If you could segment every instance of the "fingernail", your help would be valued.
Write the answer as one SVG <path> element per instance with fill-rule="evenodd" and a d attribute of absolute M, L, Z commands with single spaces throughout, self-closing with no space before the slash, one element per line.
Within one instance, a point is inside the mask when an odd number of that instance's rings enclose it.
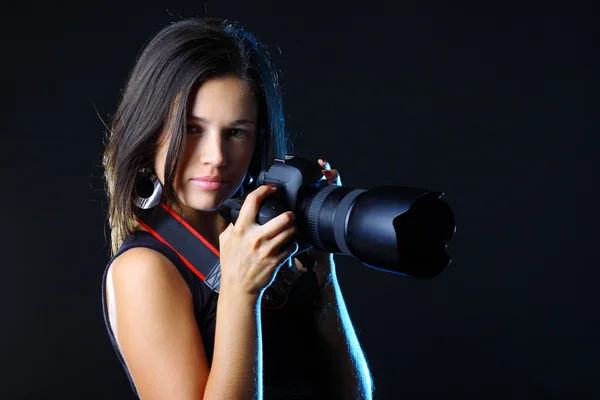
<path fill-rule="evenodd" d="M 332 171 L 328 170 L 324 170 L 322 171 L 323 173 L 328 179 L 332 177 Z"/>
<path fill-rule="evenodd" d="M 277 186 L 273 184 L 268 184 L 269 187 L 275 189 L 277 188 Z"/>

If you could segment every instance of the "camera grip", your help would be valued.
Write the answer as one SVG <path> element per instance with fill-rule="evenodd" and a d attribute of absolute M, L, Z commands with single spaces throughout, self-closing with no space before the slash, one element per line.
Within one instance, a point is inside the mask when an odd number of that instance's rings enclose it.
<path fill-rule="evenodd" d="M 239 216 L 241 208 L 243 204 L 243 200 L 233 199 L 226 199 L 221 205 L 218 210 L 222 218 L 226 221 L 235 225 L 236 221 Z"/>
<path fill-rule="evenodd" d="M 289 210 L 283 206 L 281 201 L 277 201 L 273 195 L 266 198 L 261 204 L 258 212 L 256 216 L 256 220 L 257 224 L 262 225 L 266 224 L 270 220 Z M 236 222 L 244 202 L 243 198 L 239 198 L 237 199 L 228 199 L 224 201 L 218 210 L 220 214 L 227 222 L 231 222 L 235 225 Z"/>

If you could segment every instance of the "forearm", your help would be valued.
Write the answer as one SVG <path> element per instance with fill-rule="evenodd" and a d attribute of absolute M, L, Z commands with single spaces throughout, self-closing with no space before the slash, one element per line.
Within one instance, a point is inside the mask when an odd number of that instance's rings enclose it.
<path fill-rule="evenodd" d="M 362 350 L 345 304 L 341 291 L 334 273 L 331 281 L 322 288 L 318 297 L 317 305 L 316 324 L 321 343 L 321 352 L 324 362 L 324 369 L 328 382 L 327 386 L 331 388 L 331 397 L 342 399 L 371 399 L 373 389 L 372 380 L 365 356 Z"/>
<path fill-rule="evenodd" d="M 260 302 L 258 298 L 250 298 L 222 290 L 218 299 L 213 360 L 204 397 L 206 399 L 262 399 L 262 350 L 260 324 Z"/>

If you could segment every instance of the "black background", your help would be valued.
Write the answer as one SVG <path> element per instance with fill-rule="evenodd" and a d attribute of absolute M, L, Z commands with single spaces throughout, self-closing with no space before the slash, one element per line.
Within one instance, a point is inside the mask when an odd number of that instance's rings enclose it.
<path fill-rule="evenodd" d="M 529 13 L 521 6 L 482 10 L 445 6 L 386 5 L 382 3 L 200 2 L 53 2 L 22 2 L 2 8 L 2 84 L 0 162 L 3 272 L 0 299 L 3 307 L 0 397 L 8 399 L 61 398 L 133 398 L 125 376 L 110 344 L 101 312 L 101 278 L 109 253 L 101 162 L 105 123 L 114 112 L 128 72 L 138 51 L 154 31 L 181 17 L 210 15 L 239 20 L 270 48 L 275 63 L 282 72 L 289 132 L 295 137 L 296 154 L 310 158 L 324 157 L 341 172 L 344 186 L 364 188 L 387 184 L 442 190 L 456 215 L 457 231 L 449 247 L 454 262 L 441 276 L 426 282 L 369 269 L 353 258 L 337 257 L 339 281 L 374 377 L 377 399 L 425 399 L 445 396 L 468 398 L 597 398 L 600 354 L 596 291 L 598 222 L 596 187 L 598 172 L 598 22 L 591 10 L 563 10 L 553 16 Z"/>

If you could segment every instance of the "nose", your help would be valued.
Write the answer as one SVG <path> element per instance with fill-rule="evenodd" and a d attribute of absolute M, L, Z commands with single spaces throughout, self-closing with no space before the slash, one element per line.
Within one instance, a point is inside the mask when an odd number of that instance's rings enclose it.
<path fill-rule="evenodd" d="M 210 133 L 206 134 L 200 142 L 200 154 L 202 163 L 211 165 L 217 167 L 225 166 L 227 162 L 226 153 L 224 146 L 225 144 L 219 131 L 215 130 L 211 130 Z"/>

